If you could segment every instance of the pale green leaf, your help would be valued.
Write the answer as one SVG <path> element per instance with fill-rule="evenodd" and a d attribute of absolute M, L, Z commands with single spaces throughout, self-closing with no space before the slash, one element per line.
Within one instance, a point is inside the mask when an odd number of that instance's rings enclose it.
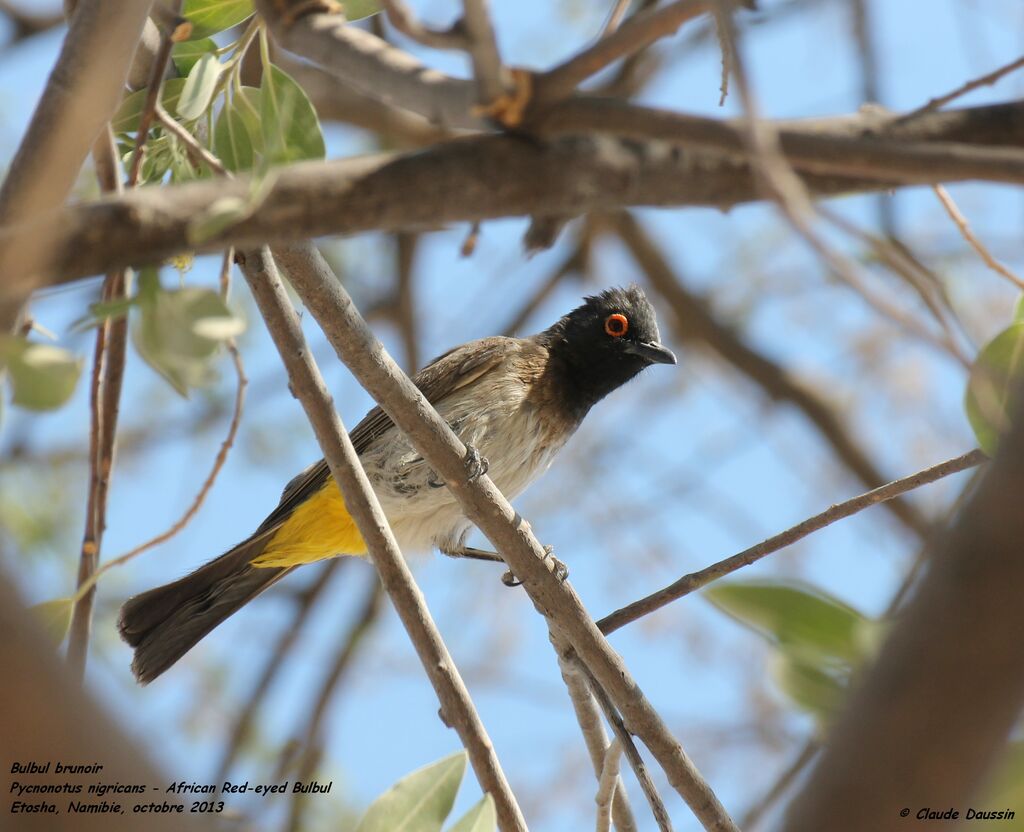
<path fill-rule="evenodd" d="M 381 11 L 382 7 L 380 0 L 342 0 L 341 4 L 345 15 L 346 19 L 350 21 L 356 21 L 373 15 Z"/>
<path fill-rule="evenodd" d="M 207 336 L 200 330 L 224 332 L 230 329 L 223 319 L 234 318 L 220 295 L 210 290 L 192 287 L 169 291 L 140 286 L 139 301 L 140 311 L 132 330 L 133 341 L 140 356 L 182 395 L 187 395 L 189 389 L 207 384 L 215 377 L 210 360 L 218 350 L 222 339 Z M 231 331 L 238 332 L 237 326 L 231 326 Z"/>
<path fill-rule="evenodd" d="M 240 23 L 253 14 L 254 10 L 252 0 L 184 0 L 181 15 L 193 25 L 190 40 L 201 39 L 228 29 Z"/>
<path fill-rule="evenodd" d="M 497 828 L 496 812 L 493 799 L 490 794 L 485 794 L 481 800 L 476 804 L 454 825 L 447 832 L 495 832 Z"/>
<path fill-rule="evenodd" d="M 218 48 L 216 43 L 210 38 L 205 37 L 196 40 L 192 40 L 175 43 L 172 49 L 172 59 L 180 76 L 186 77 L 197 61 L 205 54 L 215 52 Z"/>
<path fill-rule="evenodd" d="M 776 643 L 811 656 L 831 657 L 855 664 L 864 658 L 866 644 L 863 631 L 866 619 L 861 613 L 828 594 L 811 587 L 788 582 L 760 581 L 715 583 L 703 592 L 704 596 L 720 609 L 753 628 Z"/>
<path fill-rule="evenodd" d="M 830 672 L 824 668 L 784 650 L 778 650 L 773 655 L 769 664 L 769 671 L 782 692 L 799 707 L 817 716 L 821 721 L 826 722 L 837 712 L 846 695 L 846 679 L 840 674 Z"/>
<path fill-rule="evenodd" d="M 1018 389 L 1024 376 L 1024 322 L 1018 322 L 1011 325 L 993 338 L 979 353 L 970 371 L 965 396 L 965 409 L 967 417 L 982 450 L 990 456 L 994 454 L 1000 437 L 1009 427 L 1011 398 Z"/>
<path fill-rule="evenodd" d="M 283 164 L 306 159 L 322 159 L 325 154 L 325 146 L 319 121 L 314 108 L 304 90 L 286 73 L 277 66 L 265 67 L 261 84 L 260 111 L 260 122 L 262 131 L 264 154 L 267 163 L 271 165 Z"/>
<path fill-rule="evenodd" d="M 461 751 L 409 774 L 375 800 L 357 826 L 356 832 L 439 832 L 453 805 L 466 766 L 466 753 Z"/>
<path fill-rule="evenodd" d="M 60 598 L 34 605 L 30 608 L 37 621 L 42 627 L 47 638 L 55 647 L 59 647 L 65 638 L 70 627 L 74 605 L 73 598 Z"/>
<path fill-rule="evenodd" d="M 262 129 L 260 125 L 259 112 L 260 90 L 252 87 L 242 87 L 222 109 L 215 124 L 213 142 L 214 152 L 229 170 L 237 172 L 251 169 L 254 165 L 256 156 L 262 149 Z"/>
<path fill-rule="evenodd" d="M 193 326 L 193 331 L 199 336 L 213 340 L 226 340 L 242 333 L 246 327 L 245 323 L 242 319 L 232 315 L 225 316 L 211 316 L 197 319 Z"/>
<path fill-rule="evenodd" d="M 111 121 L 111 126 L 114 133 L 134 135 L 139 130 L 141 114 L 146 98 L 148 90 L 143 89 L 130 94 L 123 101 Z M 186 78 L 173 78 L 165 81 L 161 91 L 161 103 L 166 110 L 171 113 L 177 112 L 178 102 L 187 80 Z"/>
<path fill-rule="evenodd" d="M 52 410 L 64 404 L 73 394 L 82 370 L 82 360 L 69 351 L 47 344 L 31 342 L 19 337 L 7 336 L 0 340 L 0 367 L 6 367 L 12 391 L 12 403 L 30 410 Z"/>
<path fill-rule="evenodd" d="M 205 53 L 195 63 L 188 75 L 177 105 L 177 114 L 186 121 L 192 121 L 203 115 L 209 107 L 216 89 L 218 80 L 224 68 L 214 53 Z"/>

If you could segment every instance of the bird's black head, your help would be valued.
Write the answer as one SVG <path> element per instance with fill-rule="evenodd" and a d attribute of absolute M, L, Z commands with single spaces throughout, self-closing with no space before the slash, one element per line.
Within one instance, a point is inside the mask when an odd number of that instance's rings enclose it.
<path fill-rule="evenodd" d="M 661 344 L 654 310 L 641 289 L 634 284 L 624 288 L 612 288 L 586 299 L 584 304 L 570 312 L 538 337 L 550 350 L 553 367 L 559 375 L 559 387 L 564 390 L 570 406 L 580 417 L 595 403 L 653 363 L 677 363 L 674 354 Z"/>

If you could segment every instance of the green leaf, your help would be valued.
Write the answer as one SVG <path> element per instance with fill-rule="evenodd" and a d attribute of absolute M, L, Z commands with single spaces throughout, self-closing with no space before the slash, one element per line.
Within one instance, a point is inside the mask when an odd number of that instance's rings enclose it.
<path fill-rule="evenodd" d="M 381 11 L 382 7 L 382 3 L 377 0 L 342 0 L 341 4 L 347 21 L 354 21 L 371 16 Z"/>
<path fill-rule="evenodd" d="M 770 581 L 716 583 L 704 591 L 704 596 L 716 606 L 775 642 L 793 651 L 801 651 L 810 656 L 838 658 L 856 664 L 866 656 L 864 629 L 868 620 L 858 611 L 825 593 L 810 587 Z"/>
<path fill-rule="evenodd" d="M 197 61 L 205 54 L 215 52 L 218 48 L 216 43 L 207 36 L 196 40 L 192 40 L 175 43 L 172 49 L 172 59 L 179 75 L 183 77 L 187 76 Z"/>
<path fill-rule="evenodd" d="M 190 41 L 208 37 L 237 25 L 252 15 L 254 11 L 252 0 L 184 0 L 181 16 L 188 20 L 194 27 L 190 35 Z"/>
<path fill-rule="evenodd" d="M 53 643 L 54 647 L 59 647 L 66 636 L 70 627 L 74 603 L 73 598 L 59 598 L 34 605 L 30 609 L 43 629 L 48 639 Z"/>
<path fill-rule="evenodd" d="M 87 314 L 74 322 L 71 326 L 71 331 L 80 332 L 101 324 L 107 320 L 114 320 L 126 316 L 137 300 L 133 297 L 93 303 L 89 306 Z"/>
<path fill-rule="evenodd" d="M 495 832 L 497 825 L 496 812 L 493 799 L 490 794 L 485 794 L 481 800 L 476 804 L 454 825 L 447 832 Z"/>
<path fill-rule="evenodd" d="M 122 102 L 117 112 L 112 119 L 111 126 L 115 134 L 130 134 L 134 137 L 140 126 L 141 113 L 147 96 L 148 90 L 143 89 L 128 95 Z M 178 102 L 187 80 L 185 77 L 165 80 L 161 92 L 161 102 L 166 110 L 171 113 L 177 112 Z"/>
<path fill-rule="evenodd" d="M 1022 294 L 1015 303 L 1012 318 L 1012 322 L 1017 323 L 1024 321 L 1024 294 Z"/>
<path fill-rule="evenodd" d="M 179 99 L 176 112 L 184 121 L 192 121 L 204 114 L 210 105 L 217 86 L 217 82 L 224 68 L 215 54 L 206 53 L 199 58 L 189 73 Z"/>
<path fill-rule="evenodd" d="M 1016 740 L 1008 743 L 991 778 L 984 788 L 979 799 L 975 805 L 981 808 L 997 810 L 1024 805 L 1024 741 Z M 979 829 L 989 831 L 1000 829 L 1017 828 L 1003 820 L 974 821 L 969 825 L 972 830 Z"/>
<path fill-rule="evenodd" d="M 254 166 L 256 154 L 262 151 L 263 143 L 259 116 L 260 90 L 253 87 L 242 87 L 222 109 L 215 124 L 213 140 L 214 152 L 228 169 L 235 172 L 249 170 Z"/>
<path fill-rule="evenodd" d="M 273 165 L 308 159 L 323 159 L 325 154 L 324 140 L 318 118 L 311 102 L 303 89 L 287 73 L 273 65 L 264 68 L 261 85 L 260 116 L 265 158 L 268 164 Z"/>
<path fill-rule="evenodd" d="M 58 408 L 68 400 L 73 393 L 82 370 L 82 360 L 69 351 L 47 344 L 30 342 L 23 338 L 8 336 L 0 340 L 0 367 L 6 367 L 12 389 L 12 403 L 27 409 L 40 411 Z"/>
<path fill-rule="evenodd" d="M 841 676 L 829 672 L 824 668 L 782 649 L 775 652 L 769 665 L 769 670 L 780 690 L 799 707 L 817 716 L 821 721 L 826 722 L 837 712 L 845 697 L 847 688 L 846 679 Z"/>
<path fill-rule="evenodd" d="M 140 314 L 132 331 L 133 341 L 141 357 L 185 397 L 190 389 L 208 384 L 212 380 L 213 372 L 210 361 L 224 339 L 243 330 L 245 325 L 233 316 L 221 297 L 211 290 L 192 287 L 169 291 L 140 288 L 139 298 Z"/>
<path fill-rule="evenodd" d="M 439 832 L 453 805 L 466 765 L 466 752 L 460 751 L 407 775 L 374 801 L 356 828 L 356 832 Z"/>
<path fill-rule="evenodd" d="M 965 396 L 965 409 L 967 417 L 982 450 L 991 457 L 995 453 L 999 439 L 1009 426 L 1011 398 L 1024 376 L 1024 322 L 1018 322 L 1011 325 L 993 338 L 979 353 L 970 371 Z"/>

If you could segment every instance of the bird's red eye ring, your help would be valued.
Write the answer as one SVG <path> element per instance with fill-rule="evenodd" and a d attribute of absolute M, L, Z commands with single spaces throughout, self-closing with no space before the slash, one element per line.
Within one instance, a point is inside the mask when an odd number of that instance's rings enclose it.
<path fill-rule="evenodd" d="M 628 330 L 629 326 L 629 322 L 625 315 L 618 313 L 614 313 L 607 317 L 604 324 L 605 332 L 609 335 L 616 338 L 624 336 Z"/>

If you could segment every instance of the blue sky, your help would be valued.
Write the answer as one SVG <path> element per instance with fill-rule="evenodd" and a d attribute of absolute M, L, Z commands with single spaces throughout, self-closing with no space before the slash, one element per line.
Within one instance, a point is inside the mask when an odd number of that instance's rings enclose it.
<path fill-rule="evenodd" d="M 863 489 L 841 470 L 799 414 L 767 402 L 720 362 L 696 350 L 685 350 L 679 368 L 655 367 L 599 405 L 553 470 L 516 504 L 571 570 L 573 584 L 595 616 L 604 614 L 677 577 L 732 553 Z M 974 444 L 961 411 L 963 368 L 881 322 L 857 296 L 832 280 L 767 206 L 749 206 L 724 213 L 701 208 L 637 212 L 690 288 L 704 292 L 754 345 L 839 403 L 860 439 L 893 477 L 958 454 Z M 115 610 L 127 595 L 181 575 L 245 537 L 273 507 L 286 480 L 320 455 L 239 278 L 233 301 L 251 322 L 242 344 L 252 392 L 237 447 L 200 514 L 178 537 L 106 578 L 100 589 L 90 687 L 152 751 L 172 779 L 211 778 L 226 729 L 288 615 L 287 586 L 227 622 L 159 683 L 138 689 L 128 675 L 129 652 L 113 634 Z M 535 830 L 562 830 L 589 821 L 593 785 L 580 767 L 584 754 L 543 625 L 522 593 L 502 588 L 494 567 L 429 556 L 415 561 L 416 574 Z M 612 642 L 730 809 L 738 815 L 797 749 L 811 722 L 792 711 L 767 679 L 765 645 L 695 596 L 614 635 Z M 329 716 L 324 772 L 354 804 L 364 805 L 400 776 L 457 748 L 457 738 L 436 718 L 437 704 L 394 615 L 388 609 Z M 993 1 L 902 3 L 871 2 L 885 107 L 909 109 L 1019 55 L 1022 13 L 1015 3 Z M 445 229 L 424 238 L 416 265 L 425 356 L 500 330 L 569 250 L 571 232 L 552 250 L 525 260 L 520 247 L 525 219 L 486 223 L 473 258 L 458 256 L 466 228 Z M 127 430 L 155 419 L 167 432 L 125 458 L 113 481 L 105 556 L 113 556 L 171 525 L 190 501 L 214 457 L 228 419 L 197 435 L 187 430 L 208 397 L 181 400 L 132 354 L 121 421 Z M 821 2 L 777 25 L 757 27 L 744 40 L 763 113 L 782 118 L 853 112 L 862 103 L 845 2 Z M 915 542 L 882 510 L 874 508 L 750 569 L 749 576 L 801 576 L 872 615 L 882 611 L 915 550 Z M 234 778 L 268 778 L 268 749 L 291 735 L 371 574 L 365 563 L 344 568 L 310 623 L 260 722 L 264 744 Z M 1015 294 L 972 259 L 928 188 L 895 197 L 903 233 L 939 271 L 979 343 L 1004 325 Z M 493 2 L 505 61 L 543 68 L 579 48 L 601 25 L 607 4 L 579 0 L 558 4 Z M 33 602 L 68 594 L 73 578 L 86 472 L 79 464 L 63 470 L 59 499 L 70 515 L 70 533 L 58 544 L 34 553 L 3 552 Z M 13 153 L 60 43 L 56 31 L 0 55 L 0 154 Z M 736 115 L 736 96 L 718 108 L 719 58 L 713 47 L 680 55 L 675 40 L 663 46 L 667 68 L 642 98 L 652 104 L 711 115 Z M 998 256 L 1019 267 L 1020 198 L 1006 187 L 966 185 L 949 189 Z M 0 446 L 5 452 L 26 436 L 36 452 L 86 441 L 86 394 L 83 388 L 60 413 L 32 418 L 7 408 Z M 600 243 L 592 283 L 565 282 L 527 325 L 541 330 L 593 289 L 639 278 L 636 267 L 619 246 Z M 392 280 L 387 238 L 370 235 L 336 244 L 356 297 L 373 298 Z M 33 313 L 68 345 L 86 353 L 91 340 L 66 331 L 95 293 L 94 282 L 39 299 Z M 354 425 L 371 403 L 314 332 L 307 315 L 306 327 L 346 424 Z M 343 156 L 367 149 L 365 135 L 331 128 L 328 155 Z M 961 104 L 1010 99 L 1021 92 L 1019 75 L 965 97 Z M 875 197 L 836 200 L 831 204 L 866 225 L 874 221 Z M 925 507 L 949 505 L 962 476 L 914 497 Z M 697 826 L 667 786 L 663 791 L 678 830 Z M 455 3 L 415 3 L 435 23 L 451 19 Z M 200 259 L 186 280 L 212 286 L 217 264 Z M 428 54 L 424 59 L 448 72 L 466 72 L 458 56 Z M 458 805 L 467 808 L 480 794 L 470 776 Z M 651 828 L 641 796 L 630 787 L 642 828 Z M 230 395 L 232 374 L 225 359 L 219 395 Z M 400 356 L 396 333 L 382 326 L 380 336 Z M 890 280 L 885 290 L 910 303 Z M 663 312 L 662 332 L 676 345 Z M 313 576 L 291 578 L 293 590 Z M 30 469 L 17 482 L 36 482 Z"/>

